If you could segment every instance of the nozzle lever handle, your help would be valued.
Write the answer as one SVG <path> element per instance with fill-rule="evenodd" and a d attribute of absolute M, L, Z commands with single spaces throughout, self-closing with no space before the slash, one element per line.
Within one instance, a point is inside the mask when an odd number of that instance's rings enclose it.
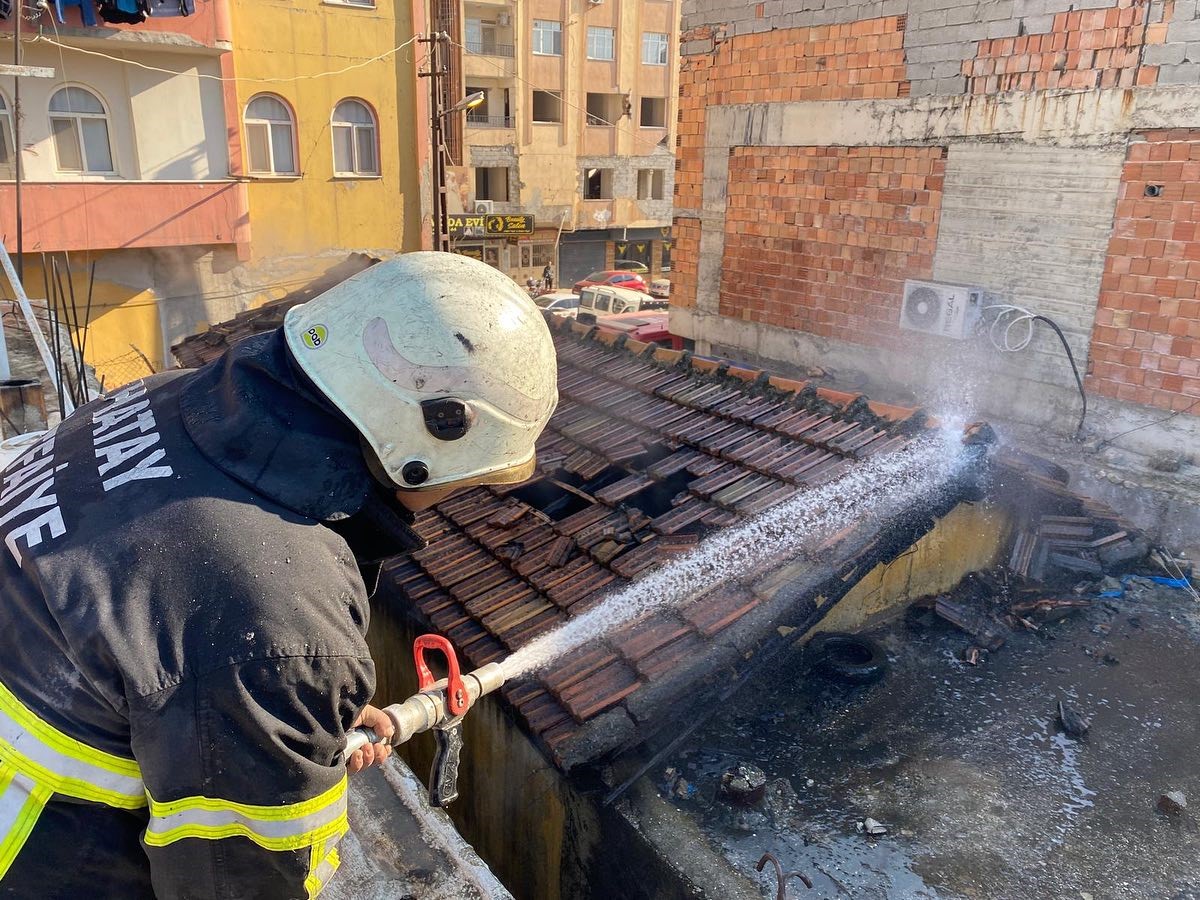
<path fill-rule="evenodd" d="M 463 744 L 462 725 L 461 721 L 449 727 L 435 729 L 436 745 L 436 753 L 431 770 L 429 784 L 429 796 L 431 805 L 438 807 L 446 806 L 458 797 L 457 781 Z"/>

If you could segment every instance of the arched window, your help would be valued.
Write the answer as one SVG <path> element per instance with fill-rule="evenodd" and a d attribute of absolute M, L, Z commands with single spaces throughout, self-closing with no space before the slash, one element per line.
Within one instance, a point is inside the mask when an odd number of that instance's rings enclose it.
<path fill-rule="evenodd" d="M 331 123 L 334 171 L 336 175 L 379 175 L 377 146 L 377 128 L 373 112 L 365 103 L 351 98 L 338 103 L 333 112 Z"/>
<path fill-rule="evenodd" d="M 291 110 L 281 98 L 266 93 L 250 99 L 245 112 L 245 126 L 249 172 L 255 174 L 296 174 L 295 127 Z"/>
<path fill-rule="evenodd" d="M 7 179 L 13 177 L 15 170 L 15 153 L 11 115 L 4 95 L 0 92 L 0 178 Z"/>
<path fill-rule="evenodd" d="M 85 88 L 72 86 L 60 89 L 52 96 L 49 106 L 50 125 L 55 147 L 58 170 L 67 172 L 110 173 L 114 171 L 106 109 L 99 97 Z"/>

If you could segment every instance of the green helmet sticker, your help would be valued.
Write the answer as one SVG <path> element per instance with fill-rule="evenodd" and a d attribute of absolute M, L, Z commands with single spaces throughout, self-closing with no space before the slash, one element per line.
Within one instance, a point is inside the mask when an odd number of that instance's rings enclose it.
<path fill-rule="evenodd" d="M 324 325 L 318 324 L 306 330 L 303 334 L 303 343 L 310 349 L 318 349 L 324 345 L 328 337 L 328 333 L 327 329 Z"/>

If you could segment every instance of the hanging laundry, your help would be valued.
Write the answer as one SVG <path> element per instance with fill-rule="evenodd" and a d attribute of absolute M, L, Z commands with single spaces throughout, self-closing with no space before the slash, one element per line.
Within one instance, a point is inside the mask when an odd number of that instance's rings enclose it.
<path fill-rule="evenodd" d="M 195 0 L 149 0 L 149 15 L 153 17 L 167 17 L 188 16 L 195 13 Z"/>
<path fill-rule="evenodd" d="M 149 9 L 148 0 L 99 0 L 99 14 L 104 21 L 117 24 L 139 24 L 144 22 Z"/>
<path fill-rule="evenodd" d="M 64 8 L 73 7 L 79 7 L 83 26 L 92 27 L 99 25 L 93 5 L 92 0 L 55 0 L 56 15 L 59 23 L 65 24 Z"/>

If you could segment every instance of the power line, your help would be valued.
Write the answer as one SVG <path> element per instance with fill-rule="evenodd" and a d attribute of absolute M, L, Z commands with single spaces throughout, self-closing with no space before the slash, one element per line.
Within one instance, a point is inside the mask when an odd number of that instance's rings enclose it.
<path fill-rule="evenodd" d="M 353 71 L 390 58 L 414 43 L 421 35 L 416 35 L 407 41 L 379 55 L 333 70 L 283 77 L 222 76 L 190 71 L 173 70 L 149 65 L 133 60 L 70 45 L 44 35 L 39 35 L 32 43 L 45 42 L 60 49 L 101 58 L 149 71 L 157 72 L 173 76 L 210 80 L 222 83 L 234 83 L 241 82 L 266 84 L 291 83 L 333 76 Z"/>

